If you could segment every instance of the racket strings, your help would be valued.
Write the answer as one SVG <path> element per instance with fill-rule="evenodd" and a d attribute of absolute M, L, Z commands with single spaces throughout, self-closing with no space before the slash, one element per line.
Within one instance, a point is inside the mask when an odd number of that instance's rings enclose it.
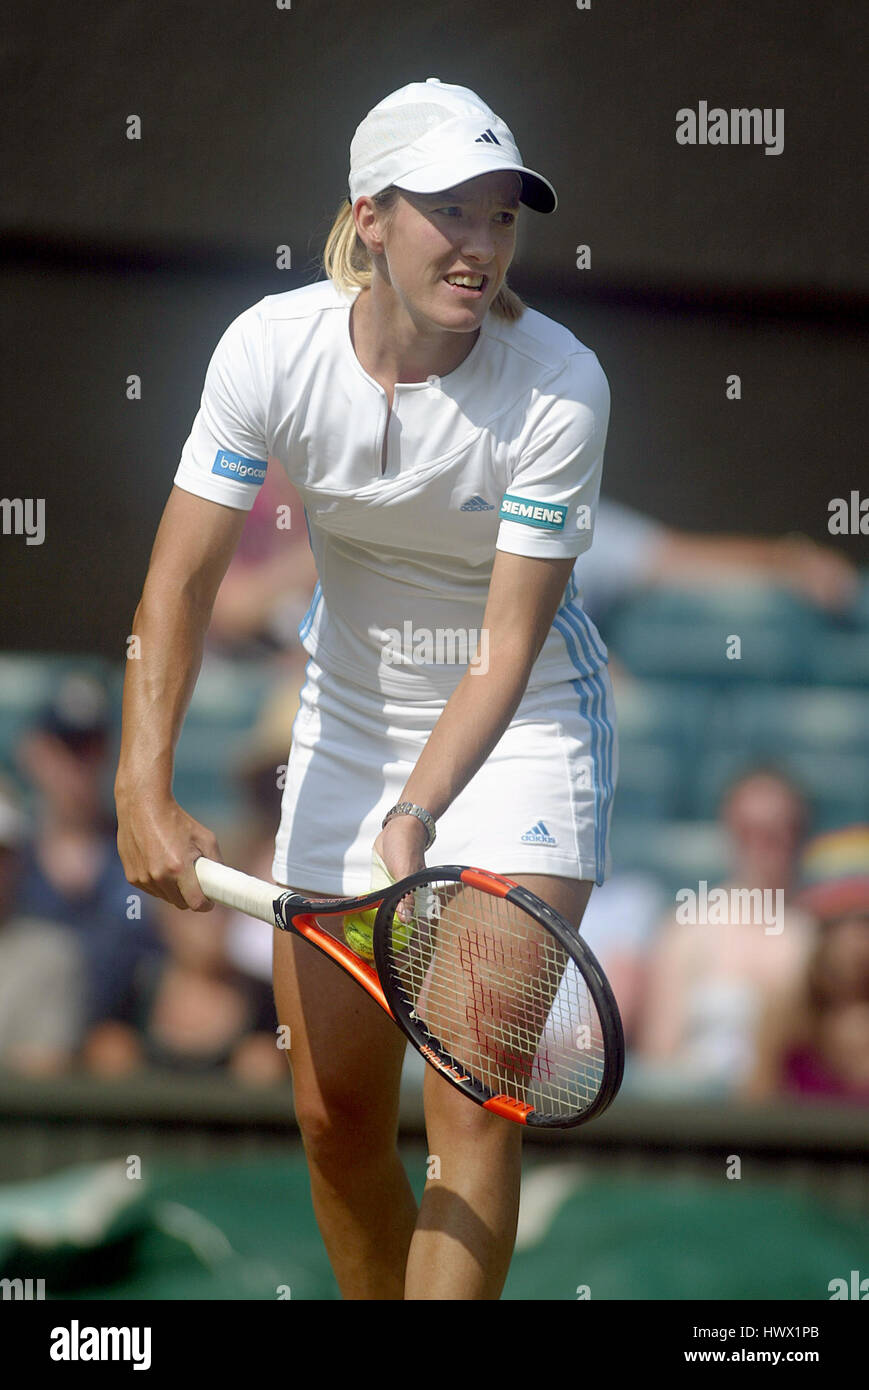
<path fill-rule="evenodd" d="M 423 886 L 413 896 L 412 933 L 393 934 L 387 942 L 390 974 L 402 993 L 413 1021 L 424 1028 L 430 1042 L 491 1092 L 531 1106 L 542 1115 L 561 1119 L 584 1112 L 597 1098 L 604 1074 L 604 1033 L 594 1000 L 579 969 L 558 939 L 521 908 L 482 890 L 451 881 Z"/>

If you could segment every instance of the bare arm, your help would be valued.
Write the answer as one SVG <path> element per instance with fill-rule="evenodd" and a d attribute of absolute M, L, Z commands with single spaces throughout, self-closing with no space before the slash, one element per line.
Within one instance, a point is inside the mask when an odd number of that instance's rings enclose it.
<path fill-rule="evenodd" d="M 786 1057 L 790 1047 L 796 1044 L 804 1044 L 809 1040 L 808 1021 L 808 1004 L 805 983 L 800 983 L 765 1000 L 755 1033 L 753 1065 L 740 1090 L 746 1100 L 763 1101 L 783 1096 Z"/>
<path fill-rule="evenodd" d="M 832 610 L 842 610 L 852 603 L 856 594 L 858 578 L 854 565 L 831 547 L 816 544 L 806 537 L 794 535 L 778 538 L 714 535 L 667 530 L 656 548 L 646 582 L 651 585 L 709 584 L 715 586 L 727 581 L 761 580 L 789 589 L 821 607 Z"/>
<path fill-rule="evenodd" d="M 133 634 L 139 639 L 140 655 L 128 660 L 124 685 L 122 744 L 114 789 L 119 823 L 118 848 L 126 876 L 132 884 L 177 906 L 205 910 L 211 906 L 199 887 L 191 865 L 199 854 L 221 858 L 215 837 L 179 807 L 172 795 L 174 752 L 201 664 L 204 639 L 215 595 L 241 535 L 247 512 L 200 498 L 174 486 L 156 536 L 144 589 L 133 620 Z"/>
<path fill-rule="evenodd" d="M 681 925 L 671 919 L 659 927 L 659 933 L 651 948 L 651 957 L 635 1040 L 636 1053 L 647 1062 L 677 1062 L 685 1042 L 688 997 L 691 986 L 689 957 L 690 941 Z"/>
<path fill-rule="evenodd" d="M 437 820 L 485 762 L 510 723 L 524 693 L 531 669 L 544 643 L 574 565 L 573 559 L 543 560 L 497 550 L 483 623 L 487 662 L 469 666 L 446 705 L 399 799 L 421 805 Z M 396 879 L 423 867 L 424 826 L 413 816 L 395 817 L 374 843 Z"/>

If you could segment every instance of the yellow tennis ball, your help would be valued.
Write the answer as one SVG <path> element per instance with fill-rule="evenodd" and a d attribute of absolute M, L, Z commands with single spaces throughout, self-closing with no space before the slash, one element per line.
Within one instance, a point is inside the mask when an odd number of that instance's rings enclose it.
<path fill-rule="evenodd" d="M 356 954 L 368 961 L 374 961 L 373 936 L 373 928 L 378 909 L 344 915 L 343 930 L 345 941 Z M 405 950 L 413 934 L 413 924 L 404 922 L 395 913 L 392 925 L 392 938 L 394 950 Z"/>
<path fill-rule="evenodd" d="M 407 946 L 413 934 L 414 929 L 413 922 L 403 922 L 396 912 L 393 918 L 392 929 L 392 939 L 393 949 L 398 950 L 404 950 Z"/>
<path fill-rule="evenodd" d="M 373 940 L 373 926 L 376 915 L 376 910 L 345 915 L 343 922 L 343 930 L 345 941 L 356 954 L 368 961 L 374 961 Z"/>

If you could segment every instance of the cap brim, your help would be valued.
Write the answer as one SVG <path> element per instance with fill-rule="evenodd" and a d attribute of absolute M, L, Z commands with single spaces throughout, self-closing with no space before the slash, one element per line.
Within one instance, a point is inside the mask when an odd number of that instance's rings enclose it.
<path fill-rule="evenodd" d="M 480 151 L 479 156 L 467 154 L 460 159 L 431 164 L 393 181 L 396 186 L 406 191 L 420 193 L 433 193 L 455 187 L 475 177 L 488 173 L 511 171 L 520 174 L 522 183 L 521 202 L 539 213 L 551 213 L 556 209 L 558 200 L 553 186 L 536 172 L 514 162 L 495 158 L 488 148 Z"/>

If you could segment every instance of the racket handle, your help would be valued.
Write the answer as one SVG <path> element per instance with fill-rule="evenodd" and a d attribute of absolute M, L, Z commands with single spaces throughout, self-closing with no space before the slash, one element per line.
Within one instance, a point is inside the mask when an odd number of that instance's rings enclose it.
<path fill-rule="evenodd" d="M 194 868 L 201 887 L 206 896 L 213 901 L 240 911 L 275 926 L 274 902 L 284 890 L 205 857 L 200 857 L 195 861 Z"/>

